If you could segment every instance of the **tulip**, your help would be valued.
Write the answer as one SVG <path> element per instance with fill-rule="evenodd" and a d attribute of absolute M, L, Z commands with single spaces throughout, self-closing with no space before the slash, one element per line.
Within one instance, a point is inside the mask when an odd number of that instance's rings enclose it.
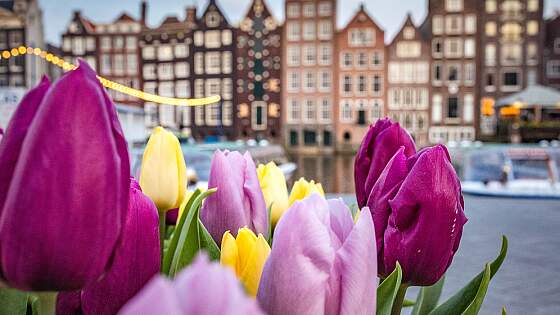
<path fill-rule="evenodd" d="M 89 314 L 96 315 L 109 315 L 116 314 L 120 308 L 142 288 L 160 269 L 158 221 L 158 212 L 153 202 L 143 194 L 137 182 L 131 177 L 129 208 L 126 221 L 120 242 L 115 252 L 114 262 L 104 277 L 92 285 L 85 288 L 76 294 L 75 292 L 63 292 L 58 295 L 57 304 L 57 315 Z"/>
<path fill-rule="evenodd" d="M 142 162 L 140 178 L 140 185 L 144 193 L 153 200 L 160 212 L 165 212 L 171 209 L 178 208 L 185 197 L 187 187 L 186 166 L 184 158 L 179 141 L 175 135 L 161 127 L 156 127 L 153 131 L 149 139 L 144 152 Z"/>
<path fill-rule="evenodd" d="M 260 164 L 257 169 L 257 173 L 259 181 L 265 200 L 267 209 L 271 207 L 271 222 L 274 227 L 279 219 L 289 206 L 289 198 L 286 181 L 285 177 L 281 169 L 278 168 L 274 162 L 270 162 L 266 165 Z"/>
<path fill-rule="evenodd" d="M 237 238 L 234 238 L 229 231 L 225 233 L 222 240 L 220 261 L 224 265 L 231 267 L 232 269 L 243 284 L 251 296 L 256 296 L 264 264 L 270 253 L 270 246 L 261 234 L 257 236 L 250 230 L 246 228 L 241 228 L 237 234 Z"/>
<path fill-rule="evenodd" d="M 129 165 L 127 146 L 118 121 L 115 109 L 98 80 L 94 71 L 84 62 L 80 62 L 80 66 L 62 77 L 46 93 L 30 123 L 19 152 L 16 165 L 3 162 L 2 174 L 13 174 L 2 207 L 2 219 L 0 223 L 0 255 L 3 277 L 9 285 L 24 290 L 45 291 L 78 290 L 97 281 L 107 268 L 120 235 L 128 205 Z M 12 136 L 19 137 L 18 133 L 9 131 L 1 143 L 8 145 Z M 10 154 L 2 150 L 0 160 L 11 159 Z"/>
<path fill-rule="evenodd" d="M 464 224 L 467 220 L 464 214 L 460 183 L 454 170 L 447 149 L 443 146 L 439 145 L 434 147 L 425 149 L 407 159 L 404 148 L 399 149 L 382 173 L 374 187 L 367 203 L 370 208 L 376 229 L 379 270 L 380 277 L 386 277 L 395 267 L 397 260 L 400 264 L 403 271 L 403 283 L 419 286 L 430 286 L 437 282 L 448 268 L 459 245 Z"/>
<path fill-rule="evenodd" d="M 208 186 L 210 188 L 217 188 L 217 191 L 206 199 L 200 211 L 200 219 L 218 245 L 220 246 L 223 234 L 227 231 L 238 231 L 241 227 L 246 227 L 257 233 L 263 234 L 264 238 L 268 237 L 268 214 L 265 202 L 259 183 L 254 163 L 248 151 L 243 155 L 235 151 L 231 152 L 217 150 L 212 158 Z"/>
<path fill-rule="evenodd" d="M 387 118 L 377 121 L 375 125 L 371 125 L 360 146 L 355 158 L 354 171 L 354 177 L 356 194 L 358 205 L 361 208 L 365 206 L 372 188 L 388 162 L 400 147 L 404 145 L 404 152 L 406 156 L 410 156 L 416 153 L 414 141 L 405 129 L 401 128 L 398 123 L 394 123 Z"/>
<path fill-rule="evenodd" d="M 316 193 L 300 201 L 296 202 L 284 215 L 276 227 L 272 249 L 264 268 L 257 296 L 259 303 L 265 312 L 270 315 L 335 314 L 347 315 L 352 314 L 376 314 L 377 266 L 375 241 L 372 236 L 374 232 L 374 226 L 368 209 L 364 207 L 356 224 L 354 224 L 350 210 L 341 200 L 326 200 Z"/>
<path fill-rule="evenodd" d="M 293 205 L 295 201 L 304 199 L 305 198 L 313 193 L 317 193 L 324 197 L 325 195 L 324 191 L 321 184 L 317 183 L 313 180 L 309 181 L 309 182 L 303 177 L 296 181 L 293 186 L 289 198 L 289 206 Z"/>
<path fill-rule="evenodd" d="M 132 299 L 120 310 L 119 315 L 153 314 L 180 315 L 263 315 L 255 300 L 246 296 L 234 275 L 228 268 L 215 263 L 209 262 L 207 256 L 200 254 L 190 266 L 180 272 L 173 282 L 162 276 L 157 276 L 153 279 Z"/>

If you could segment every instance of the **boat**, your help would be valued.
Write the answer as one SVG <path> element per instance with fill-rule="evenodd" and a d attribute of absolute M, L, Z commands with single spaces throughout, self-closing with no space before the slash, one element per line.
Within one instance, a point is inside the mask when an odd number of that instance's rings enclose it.
<path fill-rule="evenodd" d="M 498 146 L 500 147 L 480 148 L 464 151 L 459 154 L 451 154 L 458 157 L 456 161 L 463 165 L 455 166 L 461 178 L 461 183 L 463 194 L 496 197 L 519 198 L 560 199 L 560 150 L 556 148 L 525 146 Z"/>

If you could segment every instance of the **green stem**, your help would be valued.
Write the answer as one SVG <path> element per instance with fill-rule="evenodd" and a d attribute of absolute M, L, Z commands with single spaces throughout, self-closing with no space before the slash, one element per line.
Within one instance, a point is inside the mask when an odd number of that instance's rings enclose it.
<path fill-rule="evenodd" d="M 164 249 L 164 242 L 166 235 L 166 226 L 167 228 L 166 221 L 166 212 L 164 211 L 158 211 L 159 215 L 159 226 L 160 246 L 160 256 L 163 263 Z"/>
<path fill-rule="evenodd" d="M 403 304 L 403 302 L 405 298 L 406 292 L 408 288 L 408 285 L 404 284 L 402 284 L 399 289 L 395 298 L 392 309 L 391 314 L 392 315 L 400 315 Z"/>
<path fill-rule="evenodd" d="M 36 295 L 39 301 L 38 314 L 39 315 L 53 315 L 55 314 L 56 306 L 56 302 L 57 292 L 35 292 L 34 294 Z"/>

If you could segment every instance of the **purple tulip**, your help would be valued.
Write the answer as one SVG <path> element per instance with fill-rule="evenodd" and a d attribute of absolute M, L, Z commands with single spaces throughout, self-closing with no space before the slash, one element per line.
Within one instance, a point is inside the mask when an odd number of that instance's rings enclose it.
<path fill-rule="evenodd" d="M 198 256 L 190 266 L 182 271 L 173 282 L 161 276 L 155 277 L 132 299 L 125 305 L 119 313 L 120 315 L 153 314 L 180 315 L 264 315 L 257 305 L 256 301 L 247 296 L 231 270 L 216 263 L 210 263 L 204 254 Z"/>
<path fill-rule="evenodd" d="M 66 74 L 47 91 L 30 123 L 15 164 L 3 161 L 13 158 L 11 148 L 0 153 L 1 174 L 12 174 L 2 205 L 2 219 L 0 223 L 0 262 L 4 279 L 12 286 L 24 290 L 46 291 L 78 290 L 98 280 L 107 268 L 120 235 L 128 205 L 129 175 L 129 159 L 124 139 L 114 107 L 92 69 L 81 61 L 79 68 Z M 8 131 L 1 144 L 8 146 L 11 137 L 22 137 L 21 133 Z M 23 122 L 15 121 L 13 128 L 21 131 Z"/>
<path fill-rule="evenodd" d="M 354 172 L 355 188 L 358 205 L 361 209 L 365 206 L 370 192 L 375 183 L 388 162 L 400 147 L 404 146 L 404 152 L 406 156 L 412 156 L 416 151 L 414 141 L 405 129 L 401 128 L 399 124 L 385 118 L 377 121 L 375 125 L 371 125 L 363 140 L 355 159 Z"/>
<path fill-rule="evenodd" d="M 428 286 L 434 284 L 445 272 L 451 263 L 460 241 L 463 227 L 467 220 L 464 214 L 460 183 L 451 163 L 447 150 L 444 146 L 438 145 L 421 151 L 407 158 L 402 147 L 389 162 L 373 188 L 367 203 L 371 211 L 376 230 L 379 271 L 380 277 L 385 277 L 393 271 L 398 260 L 403 270 L 403 282 L 412 285 Z"/>
<path fill-rule="evenodd" d="M 376 314 L 376 304 L 377 270 L 375 240 L 373 239 L 374 227 L 369 210 L 365 207 L 361 212 L 358 221 L 355 225 L 350 210 L 341 200 L 326 200 L 317 194 L 313 194 L 301 201 L 297 201 L 282 217 L 275 229 L 274 240 L 271 253 L 265 265 L 261 278 L 257 299 L 264 310 L 270 315 L 289 314 L 293 315 L 312 314 Z"/>
<path fill-rule="evenodd" d="M 217 188 L 217 192 L 210 196 L 205 200 L 200 212 L 201 220 L 219 246 L 223 235 L 228 230 L 235 233 L 243 226 L 253 230 L 256 234 L 261 233 L 266 238 L 268 234 L 269 219 L 265 201 L 261 190 L 253 160 L 248 152 L 243 155 L 235 151 L 231 152 L 217 150 L 212 158 L 208 188 Z"/>
<path fill-rule="evenodd" d="M 59 294 L 57 300 L 57 315 L 72 315 L 76 314 L 109 315 L 116 314 L 120 308 L 142 288 L 160 269 L 158 218 L 158 213 L 154 203 L 147 196 L 143 194 L 138 183 L 131 177 L 130 197 L 128 213 L 119 244 L 115 251 L 114 262 L 105 276 L 100 280 L 92 285 L 85 288 L 79 292 L 76 299 L 76 292 L 64 292 Z M 76 300 L 78 300 L 78 304 L 76 308 Z"/>

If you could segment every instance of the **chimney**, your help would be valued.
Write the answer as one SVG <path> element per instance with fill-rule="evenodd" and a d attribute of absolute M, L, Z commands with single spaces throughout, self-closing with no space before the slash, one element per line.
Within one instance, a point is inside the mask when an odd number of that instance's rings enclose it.
<path fill-rule="evenodd" d="M 141 4 L 140 14 L 141 18 L 141 23 L 144 25 L 146 25 L 147 11 L 147 5 L 146 1 L 142 1 Z"/>
<path fill-rule="evenodd" d="M 196 12 L 197 10 L 195 6 L 188 6 L 186 9 L 186 20 L 185 18 L 186 23 L 190 25 L 194 25 L 196 24 L 197 12 Z"/>

